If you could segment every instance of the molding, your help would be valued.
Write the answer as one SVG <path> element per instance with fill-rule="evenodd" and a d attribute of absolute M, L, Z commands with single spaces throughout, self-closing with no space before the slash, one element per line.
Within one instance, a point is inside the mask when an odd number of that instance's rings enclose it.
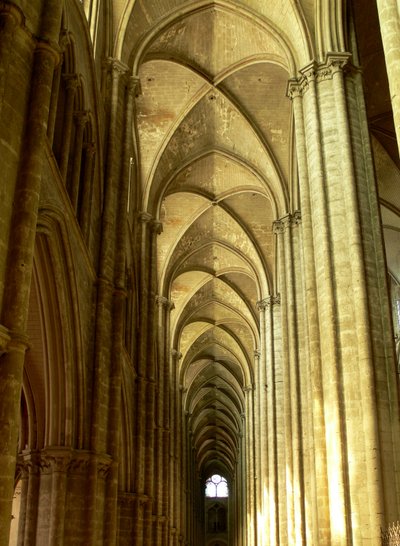
<path fill-rule="evenodd" d="M 55 472 L 69 474 L 84 474 L 89 472 L 92 463 L 94 463 L 99 477 L 104 479 L 107 477 L 113 461 L 111 456 L 107 454 L 97 454 L 93 452 L 82 450 L 77 450 L 62 446 L 46 447 L 39 451 L 24 451 L 18 455 L 17 468 L 22 474 L 35 473 L 51 474 Z"/>

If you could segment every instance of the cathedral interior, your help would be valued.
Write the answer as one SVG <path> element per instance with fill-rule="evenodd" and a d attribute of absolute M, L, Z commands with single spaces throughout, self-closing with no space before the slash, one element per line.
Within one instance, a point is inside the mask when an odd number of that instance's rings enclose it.
<path fill-rule="evenodd" d="M 400 408 L 399 389 L 400 301 L 400 0 L 0 0 L 0 477 L 0 546 L 375 546 L 400 544 Z"/>

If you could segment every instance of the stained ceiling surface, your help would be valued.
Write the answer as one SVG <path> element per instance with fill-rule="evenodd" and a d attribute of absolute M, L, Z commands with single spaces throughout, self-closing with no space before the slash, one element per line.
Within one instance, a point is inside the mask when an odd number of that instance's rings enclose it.
<path fill-rule="evenodd" d="M 205 478 L 216 470 L 229 478 L 234 478 L 243 426 L 246 390 L 254 381 L 256 353 L 260 346 L 258 301 L 274 291 L 275 245 L 272 222 L 286 211 L 291 173 L 291 102 L 285 97 L 288 76 L 286 51 L 273 32 L 257 20 L 213 4 L 173 19 L 149 41 L 138 72 L 141 88 L 137 101 L 137 128 L 144 209 L 162 221 L 163 229 L 157 240 L 159 293 L 175 304 L 171 314 L 172 347 L 180 352 L 179 377 L 199 473 Z M 136 25 L 144 16 L 143 4 L 137 5 Z"/>

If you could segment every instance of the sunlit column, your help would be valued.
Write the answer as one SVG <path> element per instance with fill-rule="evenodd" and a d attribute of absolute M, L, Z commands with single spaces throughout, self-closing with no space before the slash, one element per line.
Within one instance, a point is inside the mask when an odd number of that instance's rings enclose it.
<path fill-rule="evenodd" d="M 295 525 L 295 473 L 292 437 L 296 437 L 296 430 L 293 430 L 293 414 L 292 399 L 291 399 L 293 387 L 291 383 L 291 360 L 293 357 L 293 344 L 291 326 L 291 310 L 290 279 L 288 280 L 286 273 L 287 264 L 286 263 L 287 257 L 285 249 L 285 243 L 284 234 L 290 221 L 290 215 L 274 222 L 273 230 L 277 240 L 277 254 L 279 281 L 281 296 L 282 343 L 283 397 L 284 451 L 285 475 L 286 491 L 287 529 L 287 536 L 288 544 L 296 544 Z"/>
<path fill-rule="evenodd" d="M 261 333 L 261 351 L 264 356 L 262 381 L 265 388 L 263 411 L 265 422 L 263 427 L 265 456 L 264 483 L 263 502 L 264 510 L 267 511 L 265 527 L 267 532 L 264 529 L 265 543 L 272 546 L 278 544 L 278 493 L 277 484 L 278 482 L 276 452 L 277 448 L 276 439 L 276 410 L 275 377 L 274 341 L 273 320 L 273 307 L 280 303 L 280 296 L 268 296 L 257 303 L 261 319 L 260 323 Z"/>
<path fill-rule="evenodd" d="M 261 545 L 263 538 L 263 532 L 262 528 L 263 522 L 262 491 L 262 471 L 263 473 L 261 462 L 262 457 L 261 448 L 261 435 L 262 433 L 261 424 L 263 420 L 261 413 L 261 395 L 262 385 L 261 380 L 260 351 L 256 350 L 254 353 L 254 367 L 256 380 L 254 390 L 254 447 L 254 492 L 255 504 L 254 508 L 256 517 L 255 522 L 255 532 L 257 544 Z"/>
<path fill-rule="evenodd" d="M 248 546 L 255 546 L 256 542 L 256 534 L 257 528 L 256 523 L 257 513 L 256 515 L 255 488 L 255 454 L 254 431 L 254 391 L 253 386 L 249 385 L 244 388 L 246 408 L 246 477 L 247 521 L 247 542 Z"/>
<path fill-rule="evenodd" d="M 260 508 L 258 538 L 258 546 L 268 544 L 267 537 L 265 530 L 270 528 L 269 515 L 268 474 L 268 450 L 269 448 L 267 439 L 268 431 L 267 385 L 267 381 L 266 362 L 267 358 L 266 349 L 266 338 L 267 334 L 266 327 L 266 313 L 267 299 L 257 302 L 257 307 L 260 313 L 260 350 L 258 359 L 259 379 L 259 395 L 260 401 L 259 405 L 260 417 L 260 424 L 259 428 L 260 440 L 260 461 L 259 484 L 259 492 L 260 498 L 259 502 Z"/>
<path fill-rule="evenodd" d="M 309 420 L 309 428 L 305 431 L 310 447 L 310 464 L 312 469 L 307 476 L 309 485 L 305 492 L 307 505 L 306 516 L 308 523 L 307 536 L 310 541 L 323 544 L 330 542 L 330 524 L 326 461 L 325 426 L 321 363 L 319 322 L 318 312 L 316 278 L 314 266 L 314 247 L 312 227 L 309 180 L 304 121 L 302 87 L 297 80 L 289 81 L 288 93 L 293 102 L 295 125 L 297 160 L 299 173 L 300 199 L 302 214 L 302 235 L 301 244 L 303 260 L 302 267 L 305 286 L 304 290 L 305 296 L 304 305 L 307 327 L 305 335 L 308 343 L 307 372 L 309 400 L 308 408 Z"/>
<path fill-rule="evenodd" d="M 347 473 L 345 457 L 343 405 L 341 401 L 343 387 L 341 373 L 338 332 L 336 326 L 336 314 L 333 261 L 331 246 L 329 215 L 329 198 L 324 172 L 323 138 L 319 121 L 320 117 L 320 103 L 322 99 L 317 90 L 317 77 L 318 69 L 313 63 L 302 71 L 307 82 L 307 91 L 303 97 L 306 143 L 308 156 L 312 162 L 309 172 L 310 193 L 313 197 L 312 202 L 313 235 L 315 254 L 317 291 L 322 361 L 322 373 L 324 398 L 325 436 L 327 451 L 327 460 L 330 521 L 332 526 L 331 545 L 341 544 L 348 535 L 348 498 L 345 485 L 347 481 Z"/>

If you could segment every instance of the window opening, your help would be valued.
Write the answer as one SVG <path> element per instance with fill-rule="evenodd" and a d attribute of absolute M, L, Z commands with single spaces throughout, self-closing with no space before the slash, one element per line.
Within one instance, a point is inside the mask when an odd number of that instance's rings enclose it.
<path fill-rule="evenodd" d="M 205 487 L 205 496 L 215 498 L 215 497 L 224 498 L 228 497 L 228 493 L 229 493 L 227 481 L 225 478 L 217 474 L 215 474 L 206 480 Z"/>

